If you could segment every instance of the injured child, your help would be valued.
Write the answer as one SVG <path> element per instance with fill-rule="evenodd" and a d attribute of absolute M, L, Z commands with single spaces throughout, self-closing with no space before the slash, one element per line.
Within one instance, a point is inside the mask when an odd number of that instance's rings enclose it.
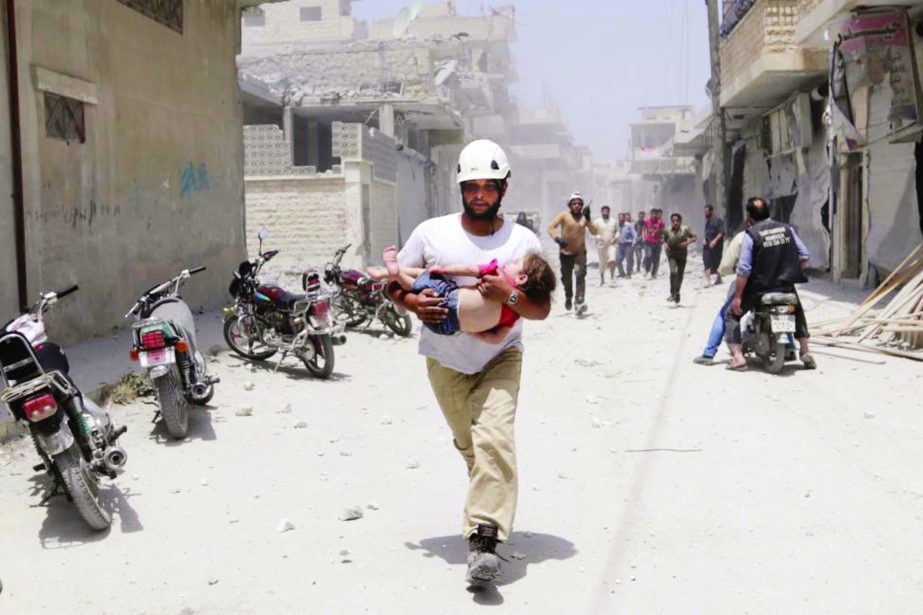
<path fill-rule="evenodd" d="M 449 313 L 445 320 L 439 323 L 424 323 L 427 327 L 436 333 L 444 335 L 452 335 L 459 332 L 469 333 L 488 343 L 499 344 L 505 339 L 520 316 L 506 303 L 486 299 L 476 286 L 459 286 L 446 276 L 471 277 L 480 278 L 487 275 L 502 275 L 512 287 L 522 293 L 531 300 L 541 302 L 551 296 L 556 284 L 555 275 L 550 265 L 538 253 L 532 253 L 499 267 L 496 259 L 485 265 L 467 264 L 436 266 L 426 269 L 398 266 L 397 249 L 392 246 L 383 251 L 384 267 L 369 267 L 368 272 L 374 278 L 380 280 L 386 279 L 397 283 L 408 292 L 419 293 L 428 288 L 444 299 L 442 306 L 448 309 Z"/>

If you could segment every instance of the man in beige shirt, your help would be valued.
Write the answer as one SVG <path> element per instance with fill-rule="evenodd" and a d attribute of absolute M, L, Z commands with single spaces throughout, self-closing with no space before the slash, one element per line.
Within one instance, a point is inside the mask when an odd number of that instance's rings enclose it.
<path fill-rule="evenodd" d="M 575 191 L 570 197 L 567 204 L 568 210 L 557 215 L 548 227 L 548 233 L 560 247 L 560 258 L 562 281 L 565 293 L 565 309 L 569 310 L 573 307 L 572 300 L 575 294 L 577 315 L 585 313 L 585 281 L 587 260 L 585 238 L 586 231 L 591 228 L 589 207 L 585 206 L 582 195 Z M 576 293 L 574 287 L 574 279 L 576 279 Z"/>

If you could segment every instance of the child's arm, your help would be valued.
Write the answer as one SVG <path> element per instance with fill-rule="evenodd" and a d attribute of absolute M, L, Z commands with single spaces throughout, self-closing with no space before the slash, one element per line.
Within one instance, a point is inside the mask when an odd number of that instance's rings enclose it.
<path fill-rule="evenodd" d="M 508 335 L 512 328 L 508 326 L 499 326 L 489 330 L 473 334 L 477 338 L 487 343 L 496 345 L 501 343 Z"/>
<path fill-rule="evenodd" d="M 437 265 L 430 268 L 430 272 L 435 274 L 444 275 L 464 277 L 478 277 L 480 274 L 480 269 L 478 265 L 472 264 L 461 264 L 457 265 L 445 265 L 443 266 Z"/>

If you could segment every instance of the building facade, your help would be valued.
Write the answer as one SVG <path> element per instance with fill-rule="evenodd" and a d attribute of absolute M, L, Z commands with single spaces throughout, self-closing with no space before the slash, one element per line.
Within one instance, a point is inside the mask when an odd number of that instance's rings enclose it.
<path fill-rule="evenodd" d="M 0 3 L 3 16 L 3 88 L 0 103 L 0 259 L 3 280 L 0 313 L 11 318 L 22 303 L 34 301 L 39 292 L 78 283 L 80 292 L 60 304 L 48 319 L 56 340 L 67 343 L 125 326 L 123 316 L 142 290 L 188 266 L 205 265 L 210 269 L 187 287 L 187 298 L 194 307 L 216 307 L 224 298 L 228 270 L 245 255 L 244 238 L 242 122 L 234 59 L 239 43 L 241 5 L 255 3 L 220 0 L 88 0 L 76 3 L 51 0 L 5 0 Z"/>

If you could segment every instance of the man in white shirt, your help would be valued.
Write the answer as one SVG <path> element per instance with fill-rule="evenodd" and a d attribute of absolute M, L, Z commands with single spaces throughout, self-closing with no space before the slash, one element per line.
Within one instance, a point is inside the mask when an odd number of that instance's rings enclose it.
<path fill-rule="evenodd" d="M 610 275 L 610 281 L 614 282 L 616 265 L 615 254 L 615 248 L 618 225 L 615 219 L 610 217 L 610 206 L 602 206 L 600 219 L 589 222 L 588 227 L 592 234 L 596 236 L 596 245 L 598 252 L 600 275 L 600 286 L 605 284 L 605 273 L 608 268 Z"/>
<path fill-rule="evenodd" d="M 509 538 L 515 513 L 517 494 L 517 474 L 514 441 L 514 426 L 520 382 L 522 358 L 522 319 L 499 344 L 490 344 L 466 333 L 445 336 L 423 327 L 418 351 L 427 358 L 427 367 L 432 389 L 452 432 L 455 445 L 468 465 L 469 485 L 464 511 L 463 536 L 469 543 L 467 582 L 475 585 L 495 582 L 500 574 L 500 562 L 495 545 Z M 486 262 L 496 259 L 500 267 L 531 252 L 542 252 L 537 236 L 524 227 L 497 216 L 507 189 L 511 165 L 500 146 L 485 139 L 470 143 L 459 157 L 458 176 L 465 212 L 430 219 L 417 226 L 398 256 L 401 267 L 426 267 Z M 481 278 L 452 278 L 458 285 L 476 284 L 486 298 L 503 302 L 525 319 L 542 320 L 550 314 L 550 301 L 537 302 L 512 287 L 504 276 L 488 275 Z M 447 310 L 439 305 L 443 301 L 428 289 L 414 296 L 393 285 L 387 291 L 396 302 L 417 315 L 423 322 L 438 323 L 446 317 Z"/>

